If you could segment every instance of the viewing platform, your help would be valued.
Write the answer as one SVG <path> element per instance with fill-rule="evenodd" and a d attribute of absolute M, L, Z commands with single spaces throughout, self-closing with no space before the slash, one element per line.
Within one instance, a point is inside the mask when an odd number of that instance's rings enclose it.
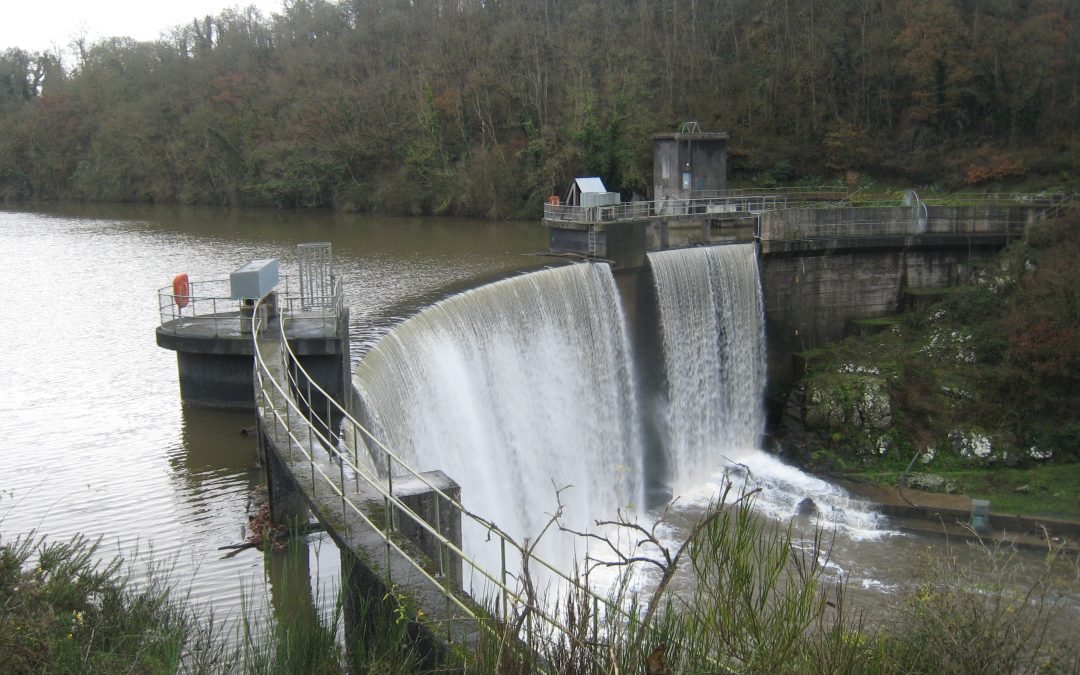
<path fill-rule="evenodd" d="M 342 398 L 349 392 L 349 373 L 348 309 L 343 303 L 341 281 L 327 269 L 324 274 L 277 277 L 275 259 L 272 289 L 255 297 L 238 297 L 231 278 L 188 282 L 184 275 L 184 288 L 177 288 L 177 282 L 158 291 L 160 323 L 155 332 L 157 345 L 176 352 L 181 396 L 185 403 L 208 408 L 252 410 L 254 405 L 252 317 L 257 310 L 269 326 L 276 326 L 287 316 L 285 337 L 302 364 L 326 390 Z"/>

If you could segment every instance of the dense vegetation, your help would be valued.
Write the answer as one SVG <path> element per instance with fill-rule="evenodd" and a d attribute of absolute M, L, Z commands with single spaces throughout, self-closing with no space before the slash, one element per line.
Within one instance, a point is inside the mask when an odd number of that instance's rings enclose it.
<path fill-rule="evenodd" d="M 699 583 L 681 598 L 657 593 L 648 604 L 663 610 L 651 615 L 625 588 L 619 603 L 630 608 L 630 617 L 602 611 L 584 594 L 575 593 L 552 605 L 567 632 L 553 635 L 526 621 L 523 636 L 497 621 L 478 633 L 476 642 L 447 650 L 440 661 L 423 665 L 410 638 L 404 613 L 366 613 L 368 623 L 347 655 L 337 639 L 340 613 L 319 617 L 299 616 L 257 624 L 248 617 L 230 634 L 152 576 L 134 585 L 117 562 L 100 564 L 95 546 L 80 537 L 69 543 L 51 543 L 35 537 L 0 542 L 0 671 L 7 673 L 379 673 L 464 672 L 513 674 L 542 672 L 575 673 L 647 672 L 846 673 L 1077 672 L 1080 654 L 1069 628 L 1075 621 L 1078 563 L 1051 549 L 1043 561 L 1023 563 L 1011 549 L 986 549 L 979 569 L 958 565 L 952 554 L 927 560 L 926 573 L 913 579 L 891 609 L 887 630 L 864 625 L 861 611 L 848 602 L 843 584 L 827 575 L 822 539 L 799 540 L 782 527 L 755 519 L 749 499 L 725 506 L 699 528 L 687 549 L 686 564 Z"/>
<path fill-rule="evenodd" d="M 995 494 L 995 503 L 1019 512 L 1035 510 L 1080 516 L 1080 493 L 1075 489 L 1080 472 L 1080 270 L 1080 209 L 1074 209 L 1061 219 L 1032 225 L 1025 237 L 976 272 L 971 282 L 935 297 L 913 296 L 916 307 L 901 316 L 861 323 L 864 334 L 807 353 L 807 374 L 797 394 L 804 393 L 800 414 L 810 434 L 793 434 L 789 448 L 817 469 L 866 471 L 878 479 L 895 478 L 917 454 L 916 469 L 955 478 L 953 489 L 974 491 L 976 495 Z M 985 469 L 996 468 L 992 479 Z"/>
<path fill-rule="evenodd" d="M 1080 30 L 1076 3 L 1069 0 L 741 0 L 657 2 L 524 0 L 292 0 L 270 18 L 253 9 L 230 10 L 172 29 L 157 43 L 115 38 L 91 44 L 76 40 L 71 57 L 11 49 L 0 54 L 0 200 L 59 199 L 310 207 L 489 216 L 534 216 L 543 198 L 579 174 L 601 174 L 615 190 L 647 194 L 651 182 L 651 133 L 675 130 L 684 119 L 732 133 L 732 178 L 787 182 L 812 175 L 860 180 L 858 175 L 951 188 L 1007 180 L 1046 185 L 1080 180 Z"/>

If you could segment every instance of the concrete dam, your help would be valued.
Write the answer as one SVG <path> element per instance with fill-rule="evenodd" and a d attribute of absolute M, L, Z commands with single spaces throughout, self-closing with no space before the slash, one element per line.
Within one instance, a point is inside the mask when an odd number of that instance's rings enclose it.
<path fill-rule="evenodd" d="M 584 261 L 511 278 L 448 297 L 395 326 L 364 354 L 342 396 L 336 393 L 348 350 L 340 349 L 334 367 L 307 372 L 306 335 L 349 343 L 339 280 L 328 265 L 300 278 L 326 279 L 325 292 L 280 295 L 260 287 L 256 301 L 225 317 L 211 304 L 212 340 L 246 340 L 217 324 L 251 326 L 254 402 L 274 518 L 311 509 L 342 552 L 342 568 L 356 594 L 385 604 L 402 583 L 450 638 L 466 637 L 483 613 L 474 602 L 500 603 L 500 616 L 526 605 L 543 615 L 544 605 L 521 591 L 517 570 L 535 568 L 542 583 L 574 584 L 567 571 L 590 556 L 589 540 L 551 528 L 553 513 L 569 531 L 603 532 L 596 519 L 655 517 L 647 511 L 675 496 L 711 500 L 731 475 L 765 489 L 755 504 L 774 518 L 791 519 L 809 497 L 828 523 L 858 540 L 889 535 L 878 515 L 834 487 L 782 464 L 762 451 L 767 383 L 791 381 L 795 353 L 842 334 L 848 321 L 897 311 L 906 288 L 950 285 L 1022 231 L 1034 214 L 1013 207 L 938 211 L 791 208 L 760 212 L 757 198 L 720 196 L 679 204 L 634 205 L 627 224 L 623 207 L 550 207 L 553 250 L 561 232 L 585 232 L 580 242 L 566 238 Z M 158 343 L 173 349 L 196 351 L 187 343 L 165 344 L 161 333 L 178 334 L 201 326 L 190 314 L 164 321 Z M 751 242 L 719 244 L 730 228 L 751 220 Z M 649 241 L 670 242 L 680 236 L 690 247 L 656 251 Z M 179 296 L 163 293 L 163 308 Z M 528 542 L 545 532 L 535 551 Z M 558 616 L 544 619 L 558 630 Z"/>
<path fill-rule="evenodd" d="M 555 490 L 571 486 L 559 495 L 566 527 L 579 531 L 595 529 L 594 521 L 622 512 L 647 519 L 647 509 L 700 486 L 721 471 L 761 452 L 766 364 L 763 297 L 755 244 L 746 243 L 649 253 L 647 274 L 653 291 L 622 297 L 608 264 L 579 263 L 510 278 L 448 298 L 399 325 L 364 355 L 353 377 L 360 420 L 419 471 L 441 470 L 458 482 L 464 507 L 486 515 L 514 538 L 536 537 L 556 507 Z M 538 553 L 567 568 L 587 555 L 582 540 L 556 531 L 545 536 Z M 807 496 L 790 485 L 761 497 L 778 516 Z M 464 550 L 479 552 L 485 530 L 463 526 Z M 865 515 L 849 516 L 837 501 L 836 520 L 868 526 Z"/>

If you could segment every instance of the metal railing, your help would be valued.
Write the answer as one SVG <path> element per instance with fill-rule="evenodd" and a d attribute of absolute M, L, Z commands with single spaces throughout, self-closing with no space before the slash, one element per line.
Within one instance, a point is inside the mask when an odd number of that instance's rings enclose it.
<path fill-rule="evenodd" d="M 160 327 L 164 330 L 176 334 L 186 330 L 198 329 L 205 335 L 214 337 L 235 336 L 241 333 L 240 317 L 252 311 L 250 304 L 245 307 L 245 301 L 232 297 L 229 278 L 190 282 L 188 294 L 183 296 L 174 295 L 172 285 L 158 289 Z M 329 296 L 305 296 L 303 301 L 291 291 L 292 277 L 285 275 L 278 284 L 284 286 L 284 291 L 277 293 L 277 305 L 295 319 L 305 321 L 310 327 L 325 330 L 333 324 L 341 314 L 343 307 L 341 279 L 333 275 Z"/>
<path fill-rule="evenodd" d="M 1042 220 L 1059 217 L 1063 215 L 1071 209 L 1077 207 L 1078 198 L 1075 192 L 1061 195 L 1055 195 L 1056 198 L 1039 213 L 1036 220 Z"/>
<path fill-rule="evenodd" d="M 696 191 L 688 198 L 619 203 L 607 206 L 544 205 L 544 221 L 583 224 L 595 224 L 658 218 L 672 219 L 744 212 L 751 214 L 787 208 L 854 208 L 906 206 L 904 193 L 869 193 L 858 191 L 846 191 L 834 187 L 818 186 L 760 190 Z M 1008 206 L 1043 207 L 1049 214 L 1059 213 L 1075 201 L 1075 195 L 1069 193 L 1043 192 L 1039 193 L 954 193 L 926 198 L 917 198 L 917 208 L 924 210 L 932 206 L 1004 207 Z"/>
<path fill-rule="evenodd" d="M 279 294 L 276 299 L 277 306 L 283 318 L 303 327 L 323 331 L 336 326 L 344 310 L 342 282 L 340 277 L 331 274 L 330 281 L 329 296 L 305 294 L 301 297 L 289 292 L 288 283 L 284 294 Z"/>
<path fill-rule="evenodd" d="M 627 202 L 606 206 L 580 206 L 544 204 L 544 220 L 549 221 L 584 224 L 612 223 L 653 218 L 676 219 L 682 217 L 697 217 L 715 214 L 750 214 L 758 211 L 785 208 L 788 202 L 787 196 L 782 194 L 751 194 L 740 196 L 705 197 L 688 199 L 663 199 L 651 201 Z"/>
<path fill-rule="evenodd" d="M 392 553 L 396 553 L 446 598 L 447 608 L 452 605 L 475 621 L 489 616 L 458 596 L 451 585 L 448 566 L 458 561 L 469 572 L 470 592 L 481 590 L 494 602 L 495 615 L 502 623 L 527 608 L 526 637 L 531 640 L 539 635 L 571 634 L 571 629 L 560 620 L 557 611 L 526 591 L 519 570 L 536 568 L 561 584 L 589 594 L 601 606 L 626 617 L 626 612 L 533 553 L 493 523 L 467 510 L 458 500 L 411 467 L 371 433 L 303 370 L 286 340 L 287 322 L 294 320 L 291 312 L 283 310 L 276 331 L 262 312 L 256 311 L 253 317 L 256 410 L 281 452 L 287 452 L 290 464 L 308 464 L 307 477 L 314 493 L 323 484 L 340 500 L 342 526 L 348 539 L 350 517 L 357 518 L 385 541 L 387 582 L 392 585 Z M 482 545 L 495 547 L 492 557 L 500 561 L 498 570 L 494 572 L 443 534 L 442 514 L 437 506 L 434 523 L 430 523 L 394 494 L 394 479 L 404 477 L 418 481 L 439 497 L 435 502 L 449 505 L 451 512 L 445 515 L 481 530 L 486 536 Z M 409 555 L 399 533 L 404 518 L 438 545 L 438 574 L 430 573 L 424 562 Z M 377 495 L 382 499 L 382 513 L 371 513 L 350 496 L 349 483 L 354 494 Z"/>
<path fill-rule="evenodd" d="M 239 318 L 241 307 L 241 301 L 231 297 L 229 279 L 218 279 L 214 280 L 190 282 L 189 293 L 183 296 L 174 295 L 172 285 L 158 289 L 160 326 L 164 329 L 176 333 L 182 329 L 197 325 L 204 327 L 214 336 L 239 333 Z"/>

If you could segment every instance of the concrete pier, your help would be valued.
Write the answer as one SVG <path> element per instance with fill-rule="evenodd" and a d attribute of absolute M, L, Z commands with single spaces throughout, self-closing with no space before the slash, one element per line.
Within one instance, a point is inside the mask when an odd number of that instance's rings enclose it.
<path fill-rule="evenodd" d="M 250 324 L 250 314 L 239 309 L 180 317 L 163 322 L 156 330 L 157 345 L 176 352 L 181 398 L 187 404 L 208 408 L 254 410 L 253 379 L 253 344 L 249 326 L 246 331 L 244 323 Z M 321 315 L 305 318 L 301 315 L 287 323 L 286 336 L 302 365 L 322 388 L 341 401 L 351 389 L 349 369 L 348 308 L 343 308 L 337 316 L 328 317 Z"/>

